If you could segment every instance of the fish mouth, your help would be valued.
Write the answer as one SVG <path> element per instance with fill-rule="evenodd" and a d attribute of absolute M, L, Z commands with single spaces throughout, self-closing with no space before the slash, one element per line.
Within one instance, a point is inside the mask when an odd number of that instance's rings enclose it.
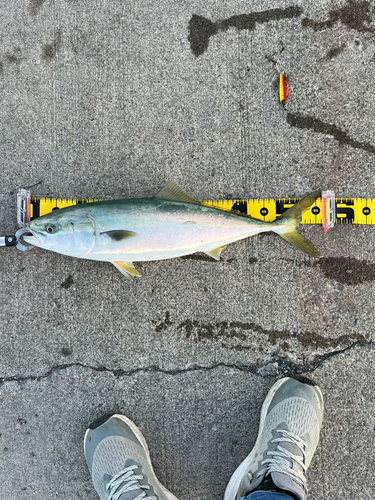
<path fill-rule="evenodd" d="M 35 230 L 31 230 L 30 228 L 27 228 L 29 234 L 25 233 L 22 236 L 23 240 L 27 243 L 35 246 L 42 245 L 44 244 L 46 240 L 46 236 L 42 233 L 39 232 Z"/>

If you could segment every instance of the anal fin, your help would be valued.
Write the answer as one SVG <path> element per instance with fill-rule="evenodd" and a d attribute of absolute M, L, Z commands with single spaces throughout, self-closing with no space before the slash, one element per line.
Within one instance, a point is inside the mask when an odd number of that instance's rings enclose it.
<path fill-rule="evenodd" d="M 222 251 L 227 245 L 223 245 L 214 249 L 204 251 L 204 253 L 205 253 L 216 260 L 220 260 L 220 255 Z"/>
<path fill-rule="evenodd" d="M 124 276 L 133 281 L 134 277 L 139 277 L 141 276 L 135 268 L 131 262 L 121 261 L 114 261 L 113 264 Z"/>

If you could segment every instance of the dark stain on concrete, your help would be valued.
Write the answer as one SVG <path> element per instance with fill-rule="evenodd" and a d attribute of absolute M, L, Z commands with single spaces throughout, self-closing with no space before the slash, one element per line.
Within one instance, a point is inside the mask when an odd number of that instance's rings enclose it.
<path fill-rule="evenodd" d="M 322 348 L 336 348 L 343 345 L 347 346 L 356 343 L 361 343 L 365 344 L 367 340 L 363 335 L 357 334 L 345 334 L 335 338 L 328 338 L 313 332 L 306 332 L 298 333 L 286 331 L 280 333 L 286 335 L 283 337 L 291 339 L 294 338 L 300 342 L 302 346 L 306 348 L 308 347 L 317 349 Z M 280 332 L 274 331 L 276 332 L 269 332 L 268 337 L 271 344 L 275 344 L 282 337 L 278 335 Z"/>
<path fill-rule="evenodd" d="M 25 425 L 27 422 L 28 421 L 23 418 L 18 418 L 17 420 L 21 425 Z"/>
<path fill-rule="evenodd" d="M 220 31 L 225 31 L 231 27 L 241 30 L 245 29 L 250 31 L 255 29 L 256 24 L 266 23 L 271 21 L 299 17 L 303 11 L 301 7 L 295 6 L 291 6 L 284 9 L 278 8 L 264 11 L 232 16 L 226 19 L 213 22 L 205 17 L 194 14 L 190 20 L 188 28 L 189 33 L 188 38 L 192 52 L 197 57 L 205 52 L 208 47 L 210 37 L 216 34 Z"/>
<path fill-rule="evenodd" d="M 348 145 L 354 148 L 361 149 L 373 154 L 375 154 L 375 146 L 372 145 L 366 142 L 360 142 L 353 139 L 344 131 L 340 129 L 336 126 L 325 122 L 317 118 L 310 116 L 302 115 L 298 113 L 287 113 L 286 118 L 288 124 L 294 127 L 305 129 L 310 129 L 315 132 L 333 136 L 338 141 L 340 145 Z"/>
<path fill-rule="evenodd" d="M 164 321 L 162 321 L 155 327 L 155 331 L 159 333 L 160 332 L 167 329 L 172 323 L 171 319 L 170 318 L 170 312 L 168 311 L 166 311 L 166 313 Z"/>
<path fill-rule="evenodd" d="M 67 289 L 71 287 L 74 283 L 73 279 L 71 275 L 70 274 L 62 284 L 61 282 L 61 287 L 65 289 Z"/>
<path fill-rule="evenodd" d="M 232 338 L 237 338 L 241 340 L 246 340 L 246 334 L 236 330 L 235 323 L 224 322 L 208 323 L 203 323 L 196 320 L 189 319 L 179 325 L 178 329 L 185 330 L 186 335 L 186 339 L 192 338 L 197 340 L 198 342 L 204 340 L 215 340 L 225 338 L 225 339 Z"/>
<path fill-rule="evenodd" d="M 202 16 L 194 14 L 190 20 L 188 28 L 189 33 L 188 38 L 192 52 L 197 57 L 202 54 L 207 50 L 209 44 L 209 40 L 211 36 L 216 34 L 219 30 L 217 24 Z"/>
<path fill-rule="evenodd" d="M 370 3 L 366 0 L 359 1 L 357 0 L 348 0 L 344 6 L 340 8 L 331 10 L 329 13 L 329 19 L 322 21 L 318 21 L 308 18 L 304 18 L 302 21 L 302 26 L 312 28 L 316 31 L 334 27 L 332 26 L 339 21 L 340 21 L 351 29 L 360 32 L 369 32 L 374 33 L 374 29 L 366 25 L 374 21 L 370 15 Z"/>
<path fill-rule="evenodd" d="M 255 257 L 251 257 L 249 260 L 250 265 L 251 264 L 255 264 L 254 263 L 258 262 L 258 258 Z"/>
<path fill-rule="evenodd" d="M 343 345 L 347 346 L 356 343 L 364 344 L 368 341 L 363 335 L 357 334 L 348 334 L 342 335 L 336 338 L 328 338 L 313 332 L 306 332 L 298 333 L 287 330 L 267 330 L 254 323 L 234 322 L 217 322 L 205 323 L 195 320 L 189 319 L 178 325 L 177 329 L 185 331 L 185 338 L 194 340 L 198 342 L 209 340 L 212 341 L 216 340 L 223 341 L 234 338 L 243 341 L 247 340 L 247 336 L 246 332 L 250 331 L 266 335 L 270 343 L 274 345 L 281 341 L 284 348 L 287 344 L 286 341 L 292 339 L 299 341 L 304 348 L 312 348 L 316 349 L 323 348 L 336 348 Z M 223 347 L 238 351 L 245 351 L 255 348 L 252 346 L 245 346 L 240 344 L 234 345 L 222 344 Z"/>
<path fill-rule="evenodd" d="M 61 47 L 61 33 L 58 31 L 56 34 L 54 41 L 50 44 L 45 44 L 42 48 L 42 57 L 43 59 L 48 61 L 52 60 L 60 49 Z"/>
<path fill-rule="evenodd" d="M 313 262 L 306 262 L 306 265 L 317 267 L 318 266 L 326 278 L 332 279 L 345 285 L 353 286 L 369 282 L 375 281 L 375 264 L 365 260 L 361 261 L 357 259 L 348 257 L 340 257 L 338 258 L 332 257 L 323 258 Z"/>
<path fill-rule="evenodd" d="M 344 51 L 347 46 L 345 42 L 343 45 L 331 48 L 332 49 L 328 50 L 324 58 L 324 60 L 331 60 L 336 57 Z"/>
<path fill-rule="evenodd" d="M 21 61 L 20 52 L 21 54 L 21 49 L 19 48 L 15 48 L 14 47 L 13 52 L 6 52 L 3 58 L 3 63 L 6 64 L 19 64 Z"/>
<path fill-rule="evenodd" d="M 63 349 L 61 351 L 62 355 L 66 356 L 70 356 L 73 352 L 74 351 L 70 348 L 61 348 Z"/>
<path fill-rule="evenodd" d="M 37 15 L 42 7 L 46 0 L 30 0 L 29 6 L 29 10 L 30 12 L 33 16 Z"/>
<path fill-rule="evenodd" d="M 19 48 L 14 48 L 12 52 L 6 52 L 0 61 L 0 73 L 1 75 L 4 71 L 5 67 L 12 64 L 19 64 L 21 61 L 20 53 L 21 55 L 21 49 Z"/>

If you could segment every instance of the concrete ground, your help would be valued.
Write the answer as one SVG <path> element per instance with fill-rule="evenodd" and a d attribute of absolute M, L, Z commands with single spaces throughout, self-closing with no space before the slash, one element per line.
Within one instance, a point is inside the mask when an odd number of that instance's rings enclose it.
<path fill-rule="evenodd" d="M 110 264 L 74 259 L 36 249 L 23 253 L 11 248 L 1 248 L 0 271 L 0 382 L 0 496 L 9 500 L 96 499 L 83 456 L 83 435 L 90 422 L 108 413 L 121 412 L 132 418 L 146 436 L 158 478 L 181 500 L 219 500 L 232 473 L 254 444 L 262 401 L 271 385 L 282 375 L 304 374 L 318 382 L 325 396 L 326 410 L 320 445 L 307 475 L 311 500 L 370 499 L 375 488 L 374 421 L 375 407 L 374 374 L 375 227 L 342 225 L 325 234 L 319 226 L 304 226 L 303 232 L 325 256 L 321 261 L 305 255 L 275 235 L 259 236 L 228 246 L 219 262 L 199 256 L 136 265 L 143 277 L 131 284 Z M 17 189 L 31 187 L 36 196 L 119 198 L 152 196 L 171 178 L 196 199 L 301 196 L 320 188 L 334 189 L 338 196 L 375 198 L 375 96 L 375 1 L 246 1 L 98 0 L 4 0 L 0 7 L 0 76 L 1 234 L 15 234 Z M 278 60 L 291 81 L 292 92 L 286 109 L 278 104 L 276 67 L 265 56 Z"/>

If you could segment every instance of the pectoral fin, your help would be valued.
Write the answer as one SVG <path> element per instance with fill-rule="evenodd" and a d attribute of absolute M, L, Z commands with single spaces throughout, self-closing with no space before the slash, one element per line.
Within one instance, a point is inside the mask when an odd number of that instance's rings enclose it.
<path fill-rule="evenodd" d="M 137 236 L 137 233 L 132 231 L 122 230 L 111 230 L 109 231 L 101 232 L 100 234 L 105 236 L 114 241 L 119 241 L 128 239 Z"/>
<path fill-rule="evenodd" d="M 211 257 L 217 260 L 220 260 L 220 255 L 222 251 L 226 246 L 226 245 L 219 247 L 214 249 L 205 251 L 204 253 L 205 253 Z"/>
<path fill-rule="evenodd" d="M 170 201 L 174 201 L 194 204 L 197 205 L 201 205 L 200 201 L 195 200 L 190 197 L 172 181 L 169 181 L 163 189 L 155 196 L 156 198 Z"/>
<path fill-rule="evenodd" d="M 114 261 L 113 264 L 121 273 L 129 279 L 132 280 L 136 277 L 140 277 L 140 275 L 131 262 L 119 261 Z"/>

